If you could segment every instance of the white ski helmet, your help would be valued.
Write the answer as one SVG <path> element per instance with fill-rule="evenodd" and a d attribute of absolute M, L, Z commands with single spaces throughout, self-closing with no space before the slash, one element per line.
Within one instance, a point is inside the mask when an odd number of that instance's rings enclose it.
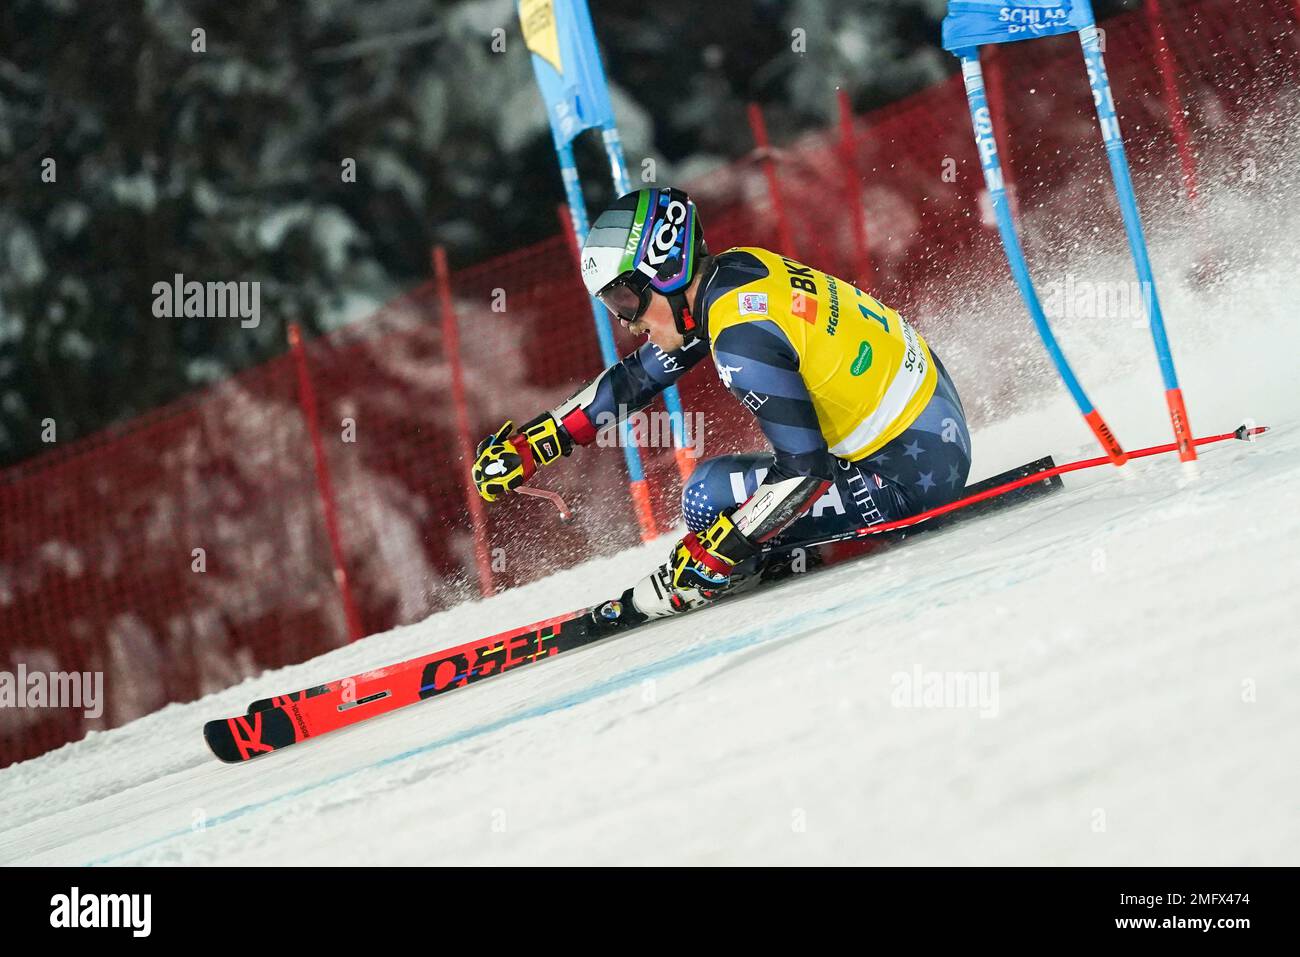
<path fill-rule="evenodd" d="M 644 313 L 654 292 L 666 297 L 670 302 L 679 332 L 689 340 L 697 336 L 700 330 L 686 303 L 685 291 L 694 279 L 701 260 L 708 255 L 696 207 L 684 191 L 670 188 L 644 188 L 621 197 L 593 222 L 581 254 L 582 274 L 589 293 L 600 300 L 617 318 L 632 323 Z"/>

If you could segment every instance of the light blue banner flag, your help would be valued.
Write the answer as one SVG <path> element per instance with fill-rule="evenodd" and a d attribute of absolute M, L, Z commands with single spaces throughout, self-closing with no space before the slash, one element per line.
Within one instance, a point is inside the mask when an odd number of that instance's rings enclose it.
<path fill-rule="evenodd" d="M 989 44 L 1011 42 L 1077 31 L 1095 22 L 1089 0 L 951 0 L 942 27 L 942 43 L 945 49 L 953 51 Z"/>
<path fill-rule="evenodd" d="M 518 0 L 518 10 L 525 42 L 531 52 L 534 71 L 548 114 L 556 147 L 560 148 L 569 144 L 577 134 L 588 128 L 614 126 L 613 110 L 594 35 L 594 30 L 586 0 Z"/>

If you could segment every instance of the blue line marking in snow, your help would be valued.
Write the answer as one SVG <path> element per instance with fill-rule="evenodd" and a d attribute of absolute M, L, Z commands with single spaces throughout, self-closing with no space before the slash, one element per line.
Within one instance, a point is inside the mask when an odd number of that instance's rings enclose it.
<path fill-rule="evenodd" d="M 553 700 L 342 772 L 269 798 L 241 806 L 211 819 L 202 831 L 196 832 L 189 828 L 164 834 L 137 845 L 89 861 L 86 866 L 101 866 L 159 845 L 237 820 L 281 802 L 293 799 L 365 772 L 388 766 L 533 719 L 572 708 L 639 683 L 647 678 L 665 674 L 755 645 L 767 643 L 801 631 L 829 626 L 860 612 L 863 606 L 896 600 L 919 590 L 919 582 L 914 579 L 890 588 L 809 613 L 760 629 L 753 629 L 709 645 L 687 649 L 661 661 L 644 665 Z M 1013 584 L 1033 576 L 1022 568 L 1021 575 L 1002 585 Z M 948 603 L 936 597 L 928 606 L 935 609 Z"/>

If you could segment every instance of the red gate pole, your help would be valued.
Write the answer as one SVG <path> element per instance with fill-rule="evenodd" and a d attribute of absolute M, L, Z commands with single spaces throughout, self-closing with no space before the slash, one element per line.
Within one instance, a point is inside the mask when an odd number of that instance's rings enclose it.
<path fill-rule="evenodd" d="M 291 322 L 288 328 L 288 338 L 297 371 L 299 401 L 308 430 L 313 450 L 315 474 L 334 566 L 333 575 L 340 594 L 350 642 L 365 636 L 359 612 L 354 600 L 346 570 L 336 509 L 336 500 L 320 433 L 315 392 L 309 372 L 304 345 L 298 324 Z"/>
<path fill-rule="evenodd" d="M 793 258 L 798 256 L 798 253 L 779 187 L 779 181 L 761 107 L 758 103 L 751 102 L 748 107 L 748 115 L 758 157 L 766 179 L 769 196 L 777 221 L 779 241 L 782 247 L 782 253 Z"/>
<path fill-rule="evenodd" d="M 481 594 L 486 598 L 495 594 L 483 501 L 474 486 L 470 477 L 470 467 L 474 460 L 474 446 L 471 435 L 467 398 L 465 393 L 458 326 L 453 301 L 448 267 L 444 247 L 438 245 L 433 248 L 432 259 L 442 324 L 443 351 L 450 370 L 452 398 L 455 408 L 458 442 L 460 449 L 462 482 L 473 529 L 477 572 Z"/>
<path fill-rule="evenodd" d="M 851 105 L 847 91 L 842 87 L 837 90 L 840 130 L 840 150 L 845 176 L 846 201 L 849 205 L 853 242 L 856 253 L 856 277 L 860 288 L 870 291 L 874 282 L 873 267 L 869 250 L 865 211 L 862 204 L 857 166 L 857 153 Z"/>
<path fill-rule="evenodd" d="M 1155 44 L 1157 62 L 1162 78 L 1166 108 L 1169 115 L 1181 166 L 1183 184 L 1188 200 L 1197 201 L 1196 164 L 1175 74 L 1175 65 L 1172 53 L 1167 43 L 1162 16 L 1158 0 L 1145 0 L 1145 9 Z"/>

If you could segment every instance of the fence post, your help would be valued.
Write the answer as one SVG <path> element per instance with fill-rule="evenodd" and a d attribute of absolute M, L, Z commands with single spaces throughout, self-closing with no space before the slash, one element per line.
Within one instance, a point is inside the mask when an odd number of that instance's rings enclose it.
<path fill-rule="evenodd" d="M 782 247 L 782 253 L 793 258 L 798 258 L 798 252 L 780 191 L 778 177 L 768 138 L 761 106 L 755 102 L 748 104 L 748 116 L 758 156 L 767 184 L 769 196 L 777 221 L 779 241 Z"/>
<path fill-rule="evenodd" d="M 472 441 L 467 401 L 464 385 L 459 335 L 444 246 L 438 245 L 431 251 L 442 326 L 443 352 L 450 370 L 452 398 L 455 410 L 461 465 L 461 479 L 473 529 L 476 565 L 480 591 L 483 597 L 495 595 L 483 502 L 472 482 L 470 468 L 474 460 L 475 445 Z"/>
<path fill-rule="evenodd" d="M 856 145 L 851 104 L 847 91 L 842 87 L 837 90 L 840 128 L 840 152 L 845 175 L 846 201 L 849 205 L 854 248 L 856 252 L 855 272 L 859 287 L 869 291 L 874 281 L 873 269 L 869 248 L 865 213 L 860 192 Z"/>
<path fill-rule="evenodd" d="M 1183 184 L 1188 199 L 1193 202 L 1197 200 L 1196 164 L 1175 74 L 1175 64 L 1167 41 L 1158 0 L 1145 0 L 1145 8 L 1155 45 L 1157 62 L 1162 78 L 1165 100 L 1180 161 Z"/>
<path fill-rule="evenodd" d="M 340 594 L 350 641 L 354 641 L 364 636 L 364 630 L 351 590 L 345 565 L 337 516 L 335 495 L 320 433 L 315 393 L 309 372 L 305 350 L 299 325 L 291 322 L 288 328 L 288 338 L 296 367 L 299 400 L 312 444 L 318 492 L 321 500 L 333 564 L 333 575 Z"/>

